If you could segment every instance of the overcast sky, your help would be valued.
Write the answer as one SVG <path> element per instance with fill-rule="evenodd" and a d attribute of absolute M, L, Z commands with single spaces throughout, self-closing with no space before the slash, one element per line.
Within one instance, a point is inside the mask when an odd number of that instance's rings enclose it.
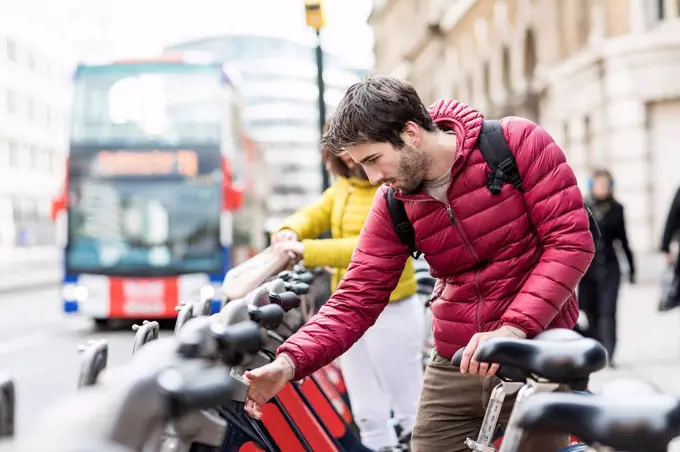
<path fill-rule="evenodd" d="M 166 0 L 116 0 L 113 14 L 115 35 L 120 37 L 116 52 L 130 53 L 134 52 L 155 51 L 164 44 L 228 32 L 251 32 L 255 34 L 265 33 L 301 39 L 314 39 L 313 31 L 306 26 L 304 15 L 304 0 L 194 0 L 173 2 Z M 336 53 L 353 64 L 368 66 L 372 65 L 372 33 L 365 21 L 371 9 L 372 0 L 325 0 L 329 26 L 322 32 L 324 50 Z M 108 0 L 88 0 L 92 2 L 104 2 Z"/>

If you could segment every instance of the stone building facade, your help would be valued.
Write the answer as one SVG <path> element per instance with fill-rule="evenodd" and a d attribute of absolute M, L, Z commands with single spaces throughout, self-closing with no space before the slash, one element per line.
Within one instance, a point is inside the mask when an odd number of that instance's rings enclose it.
<path fill-rule="evenodd" d="M 676 131 L 680 131 L 680 0 L 384 0 L 376 1 L 369 20 L 375 35 L 376 72 L 406 78 L 415 85 L 426 103 L 442 97 L 457 98 L 482 110 L 487 117 L 524 116 L 541 123 L 564 149 L 583 189 L 587 190 L 589 172 L 603 166 L 612 171 L 616 180 L 616 194 L 625 205 L 628 231 L 634 248 L 640 251 L 657 250 L 670 203 L 680 183 L 680 145 Z"/>

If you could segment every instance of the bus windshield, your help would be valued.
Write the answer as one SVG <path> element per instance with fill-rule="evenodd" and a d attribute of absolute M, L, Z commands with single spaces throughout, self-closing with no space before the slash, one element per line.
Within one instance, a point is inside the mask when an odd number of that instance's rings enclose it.
<path fill-rule="evenodd" d="M 101 66 L 85 66 L 78 69 L 75 79 L 71 137 L 71 144 L 97 146 L 134 144 L 139 145 L 146 143 L 157 145 L 204 144 L 219 144 L 224 99 L 222 95 L 223 75 L 221 68 L 216 65 L 194 65 L 167 63 L 130 63 Z"/>
<path fill-rule="evenodd" d="M 195 179 L 104 178 L 98 177 L 82 178 L 69 186 L 69 244 L 66 251 L 66 263 L 68 272 L 130 276 L 162 276 L 192 273 L 217 273 L 221 271 L 221 262 L 219 234 L 220 190 L 220 177 L 207 176 Z"/>

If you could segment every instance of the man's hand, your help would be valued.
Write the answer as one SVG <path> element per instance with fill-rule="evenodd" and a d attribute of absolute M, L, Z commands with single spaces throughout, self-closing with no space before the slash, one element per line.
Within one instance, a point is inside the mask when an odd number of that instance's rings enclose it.
<path fill-rule="evenodd" d="M 481 376 L 493 376 L 499 368 L 498 364 L 480 363 L 475 359 L 475 355 L 478 345 L 487 340 L 493 337 L 521 338 L 509 326 L 504 326 L 494 331 L 474 334 L 464 351 L 460 368 L 461 373 L 468 373 L 472 375 L 478 374 Z"/>
<path fill-rule="evenodd" d="M 278 243 L 286 242 L 291 241 L 298 241 L 298 236 L 296 232 L 292 230 L 288 229 L 284 229 L 277 232 L 272 235 L 271 240 L 271 244 L 274 245 Z"/>
<path fill-rule="evenodd" d="M 258 420 L 262 417 L 261 407 L 281 390 L 289 380 L 293 378 L 293 368 L 286 358 L 279 356 L 271 363 L 251 371 L 247 371 L 244 375 L 244 379 L 249 385 L 248 398 L 245 405 L 245 410 L 248 415 Z"/>
<path fill-rule="evenodd" d="M 274 249 L 279 253 L 286 253 L 292 259 L 297 261 L 301 260 L 304 254 L 304 245 L 302 242 L 294 241 L 283 241 L 285 242 L 280 242 L 274 245 Z"/>

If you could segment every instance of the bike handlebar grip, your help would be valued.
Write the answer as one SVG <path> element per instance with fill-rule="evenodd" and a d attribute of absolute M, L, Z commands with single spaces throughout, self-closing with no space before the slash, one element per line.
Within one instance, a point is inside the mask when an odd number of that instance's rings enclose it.
<path fill-rule="evenodd" d="M 225 327 L 218 323 L 211 324 L 212 331 L 219 345 L 222 357 L 227 365 L 239 365 L 243 358 L 243 355 L 256 353 L 262 347 L 262 337 L 260 333 L 260 325 L 252 321 L 244 321 Z"/>
<path fill-rule="evenodd" d="M 161 388 L 168 393 L 174 403 L 172 416 L 178 416 L 187 411 L 199 410 L 226 404 L 230 402 L 236 385 L 230 374 L 230 368 L 220 365 L 207 368 L 202 366 L 185 373 L 181 372 L 177 369 L 169 369 L 158 375 L 158 383 Z"/>
<path fill-rule="evenodd" d="M 526 380 L 526 376 L 524 374 L 521 370 L 511 366 L 500 366 L 495 375 L 502 380 L 510 382 L 522 382 Z M 463 355 L 465 348 L 461 348 L 454 354 L 451 360 L 451 364 L 456 367 L 460 367 L 462 361 Z"/>
<path fill-rule="evenodd" d="M 293 272 L 289 271 L 283 271 L 279 273 L 277 277 L 285 281 L 289 281 L 294 278 L 292 277 L 294 276 Z"/>
<path fill-rule="evenodd" d="M 295 277 L 295 281 L 302 282 L 300 283 L 310 284 L 313 282 L 314 278 L 314 274 L 310 272 L 306 271 L 306 272 L 300 274 Z"/>
<path fill-rule="evenodd" d="M 289 311 L 298 308 L 300 305 L 301 301 L 298 295 L 294 289 L 293 291 L 289 291 L 278 294 L 277 298 L 279 298 L 275 302 L 281 306 L 284 311 Z M 307 285 L 307 292 L 309 288 Z"/>
<path fill-rule="evenodd" d="M 454 354 L 451 360 L 451 364 L 456 367 L 460 367 L 460 366 L 462 362 L 463 355 L 465 348 L 461 348 Z"/>
<path fill-rule="evenodd" d="M 310 289 L 310 285 L 302 282 L 290 282 L 285 284 L 285 289 L 298 295 L 303 295 L 308 293 Z"/>
<path fill-rule="evenodd" d="M 276 304 L 269 304 L 261 307 L 249 306 L 249 312 L 251 315 L 251 319 L 258 322 L 263 327 L 267 329 L 276 329 L 281 325 L 285 312 L 283 308 Z"/>

